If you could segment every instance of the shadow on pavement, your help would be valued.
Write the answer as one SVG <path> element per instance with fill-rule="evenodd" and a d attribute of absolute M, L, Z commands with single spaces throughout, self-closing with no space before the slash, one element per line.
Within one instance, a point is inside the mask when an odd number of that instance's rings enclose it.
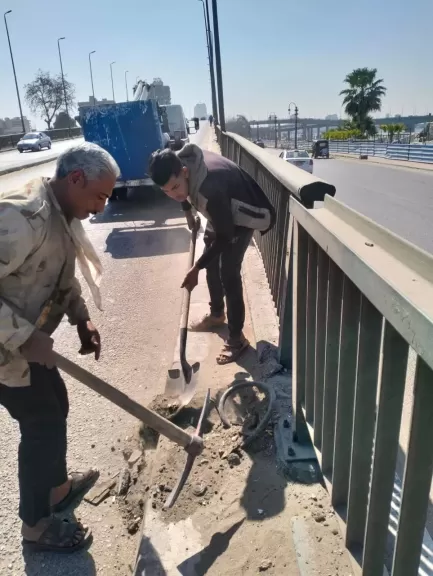
<path fill-rule="evenodd" d="M 150 257 L 181 253 L 186 253 L 189 249 L 191 234 L 184 226 L 180 227 L 167 227 L 166 229 L 144 228 L 116 228 L 111 231 L 106 240 L 106 252 L 110 253 L 114 259 L 120 259 Z"/>
<path fill-rule="evenodd" d="M 40 553 L 36 554 L 27 552 L 23 552 L 23 556 L 25 564 L 25 576 L 56 576 L 60 575 L 65 576 L 93 576 L 97 574 L 93 556 L 86 550 L 70 554 L 50 554 Z"/>
<path fill-rule="evenodd" d="M 182 576 L 190 576 L 194 573 L 194 576 L 204 576 L 214 563 L 216 559 L 224 553 L 227 549 L 231 539 L 243 523 L 245 519 L 242 519 L 234 524 L 227 530 L 224 532 L 218 532 L 213 535 L 208 545 L 201 551 L 197 553 L 180 564 L 177 568 Z"/>
<path fill-rule="evenodd" d="M 91 217 L 89 221 L 92 224 L 137 221 L 146 220 L 155 220 L 155 226 L 164 226 L 167 220 L 179 218 L 183 218 L 183 212 L 180 204 L 169 198 L 163 192 L 151 189 L 150 191 L 141 193 L 137 192 L 129 196 L 127 200 L 118 201 L 112 202 L 107 204 L 103 213 Z"/>
<path fill-rule="evenodd" d="M 148 538 L 144 535 L 141 540 L 135 568 L 133 572 L 134 576 L 168 576 L 162 564 L 158 554 Z"/>

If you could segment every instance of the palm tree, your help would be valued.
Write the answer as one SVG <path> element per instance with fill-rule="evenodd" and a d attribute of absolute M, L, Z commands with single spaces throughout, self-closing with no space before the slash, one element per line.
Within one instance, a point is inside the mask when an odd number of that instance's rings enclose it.
<path fill-rule="evenodd" d="M 383 84 L 383 79 L 376 79 L 377 69 L 361 68 L 357 68 L 347 75 L 344 81 L 349 87 L 339 93 L 344 96 L 343 104 L 345 105 L 345 111 L 352 119 L 354 123 L 363 133 L 372 131 L 372 119 L 369 113 L 381 110 L 382 98 L 386 94 L 386 89 Z"/>

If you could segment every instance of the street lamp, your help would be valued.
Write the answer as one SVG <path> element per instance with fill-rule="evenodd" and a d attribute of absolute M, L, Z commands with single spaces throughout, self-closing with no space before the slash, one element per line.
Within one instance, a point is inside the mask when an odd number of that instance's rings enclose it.
<path fill-rule="evenodd" d="M 95 53 L 97 51 L 93 51 L 89 53 L 89 61 L 90 73 L 92 89 L 93 99 L 93 105 L 96 105 L 95 94 L 94 90 L 93 75 L 92 70 L 91 55 Z"/>
<path fill-rule="evenodd" d="M 113 102 L 115 102 L 114 86 L 113 77 L 113 72 L 112 67 L 116 62 L 114 61 L 110 63 L 110 68 L 111 78 L 112 88 Z"/>
<path fill-rule="evenodd" d="M 298 109 L 297 105 L 293 102 L 290 102 L 289 104 L 288 111 L 289 117 L 290 119 L 291 110 L 291 106 L 294 105 L 295 125 L 295 141 L 294 146 L 295 144 L 295 149 L 297 149 L 297 133 L 298 113 Z"/>
<path fill-rule="evenodd" d="M 275 114 L 271 114 L 268 119 L 274 122 L 274 132 L 275 144 L 275 148 L 277 148 L 277 115 Z"/>
<path fill-rule="evenodd" d="M 65 104 L 65 108 L 68 120 L 68 132 L 70 138 L 71 136 L 71 132 L 70 119 L 68 109 L 67 96 L 64 77 L 61 52 L 60 46 L 60 42 L 61 40 L 65 40 L 65 37 L 62 37 L 58 39 L 58 48 L 59 56 L 61 71 L 62 80 L 64 96 Z"/>
<path fill-rule="evenodd" d="M 206 0 L 206 5 L 204 0 L 199 0 L 203 6 L 203 10 L 205 27 L 207 44 L 209 65 L 210 75 L 211 89 L 212 99 L 212 112 L 214 117 L 214 121 L 218 123 L 218 115 L 217 102 L 215 82 L 215 78 L 213 56 L 213 46 L 211 33 L 210 29 L 209 12 L 208 0 Z"/>
<path fill-rule="evenodd" d="M 27 132 L 26 131 L 24 121 L 19 91 L 16 73 L 13 56 L 10 39 L 6 16 L 12 12 L 12 10 L 8 10 L 8 11 L 4 13 L 4 19 L 5 25 L 8 41 L 11 59 L 16 88 L 17 96 L 19 107 L 21 119 L 23 133 Z"/>
<path fill-rule="evenodd" d="M 129 102 L 128 87 L 127 79 L 127 75 L 129 71 L 127 71 L 129 70 L 125 71 L 125 82 L 126 92 L 127 102 Z"/>

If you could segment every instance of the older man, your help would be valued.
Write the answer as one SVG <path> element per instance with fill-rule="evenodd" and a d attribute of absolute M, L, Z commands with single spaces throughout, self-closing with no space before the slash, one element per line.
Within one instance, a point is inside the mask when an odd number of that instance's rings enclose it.
<path fill-rule="evenodd" d="M 73 147 L 58 157 L 54 179 L 40 178 L 30 182 L 21 190 L 1 195 L 0 204 L 0 402 L 19 423 L 21 435 L 19 454 L 20 515 L 22 522 L 23 546 L 35 550 L 74 552 L 90 542 L 90 530 L 78 522 L 68 522 L 52 515 L 69 507 L 78 494 L 84 494 L 99 476 L 95 470 L 68 475 L 66 462 L 68 399 L 66 387 L 54 363 L 52 334 L 66 313 L 70 323 L 76 327 L 81 346 L 80 354 L 93 354 L 98 361 L 101 346 L 99 333 L 91 322 L 75 272 L 76 259 L 95 301 L 100 308 L 99 283 L 101 264 L 80 222 L 89 216 L 103 211 L 106 201 L 111 195 L 119 170 L 115 160 L 105 151 L 96 145 L 86 143 Z"/>

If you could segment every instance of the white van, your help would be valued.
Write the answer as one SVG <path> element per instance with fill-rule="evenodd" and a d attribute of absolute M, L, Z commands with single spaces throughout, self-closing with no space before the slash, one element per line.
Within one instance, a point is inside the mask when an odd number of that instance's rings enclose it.
<path fill-rule="evenodd" d="M 172 104 L 174 105 L 167 105 L 163 107 L 166 113 L 168 124 L 168 128 L 170 139 L 170 147 L 174 149 L 179 149 L 189 142 L 186 120 L 183 110 L 181 105 Z"/>

